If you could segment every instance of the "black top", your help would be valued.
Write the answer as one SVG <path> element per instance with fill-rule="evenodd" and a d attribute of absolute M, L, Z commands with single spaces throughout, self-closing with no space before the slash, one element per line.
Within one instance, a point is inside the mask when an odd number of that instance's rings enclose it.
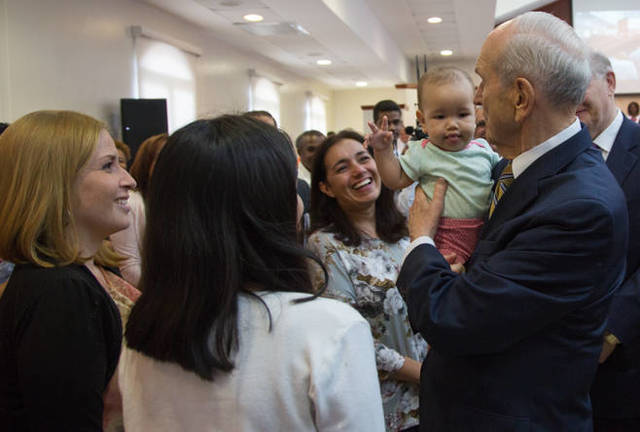
<path fill-rule="evenodd" d="M 23 431 L 63 430 L 70 431 L 102 431 L 103 393 L 116 368 L 121 347 L 122 331 L 118 310 L 111 298 L 86 267 L 81 265 L 52 268 L 43 268 L 30 265 L 17 265 L 0 300 L 0 430 Z"/>
<path fill-rule="evenodd" d="M 301 179 L 297 179 L 297 192 L 300 196 L 303 202 L 304 208 L 304 213 L 308 213 L 310 209 L 310 187 L 305 181 Z"/>

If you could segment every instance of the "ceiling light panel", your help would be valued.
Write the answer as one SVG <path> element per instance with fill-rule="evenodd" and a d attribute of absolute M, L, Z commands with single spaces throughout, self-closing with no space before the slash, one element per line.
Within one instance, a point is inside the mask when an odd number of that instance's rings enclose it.
<path fill-rule="evenodd" d="M 236 10 L 232 9 L 226 10 L 212 10 L 212 12 L 222 17 L 231 23 L 240 22 L 247 22 L 243 17 L 247 15 L 259 15 L 263 17 L 262 23 L 271 23 L 284 21 L 279 15 L 272 10 L 267 8 L 242 8 Z"/>
<path fill-rule="evenodd" d="M 264 20 L 264 18 L 262 15 L 256 14 L 246 14 L 248 15 L 244 15 L 243 18 L 245 21 L 252 22 L 260 22 Z"/>
<path fill-rule="evenodd" d="M 457 24 L 455 20 L 443 18 L 443 21 L 436 25 L 428 23 L 426 17 L 425 17 L 418 21 L 418 28 L 422 31 L 440 32 L 443 31 L 457 31 Z"/>

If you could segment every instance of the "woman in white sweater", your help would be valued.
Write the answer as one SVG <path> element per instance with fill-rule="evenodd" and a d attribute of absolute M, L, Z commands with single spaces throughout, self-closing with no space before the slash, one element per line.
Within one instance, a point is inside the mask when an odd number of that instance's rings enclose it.
<path fill-rule="evenodd" d="M 321 293 L 313 293 L 306 263 L 313 256 L 296 244 L 296 169 L 294 156 L 288 141 L 274 128 L 254 120 L 233 115 L 193 122 L 172 135 L 158 160 L 147 205 L 149 217 L 143 252 L 142 295 L 133 309 L 126 330 L 127 347 L 121 356 L 120 383 L 123 399 L 126 431 L 384 431 L 384 422 L 369 324 L 350 307 L 337 301 L 316 297 Z"/>

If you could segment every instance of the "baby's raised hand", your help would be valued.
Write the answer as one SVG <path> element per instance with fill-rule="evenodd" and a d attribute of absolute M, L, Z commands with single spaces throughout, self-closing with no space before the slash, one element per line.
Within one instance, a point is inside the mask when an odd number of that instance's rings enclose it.
<path fill-rule="evenodd" d="M 385 115 L 382 120 L 381 127 L 379 128 L 371 122 L 367 122 L 370 128 L 372 133 L 367 136 L 367 140 L 368 144 L 372 146 L 376 150 L 385 150 L 391 147 L 393 142 L 393 132 L 388 130 L 388 120 Z"/>

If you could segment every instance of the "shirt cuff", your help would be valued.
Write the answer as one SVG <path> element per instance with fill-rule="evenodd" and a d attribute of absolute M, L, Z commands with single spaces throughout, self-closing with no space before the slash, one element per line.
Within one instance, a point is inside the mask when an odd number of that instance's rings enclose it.
<path fill-rule="evenodd" d="M 412 241 L 406 250 L 402 258 L 402 262 L 404 265 L 404 260 L 405 262 L 407 256 L 417 247 L 424 244 L 428 244 L 434 246 L 435 248 L 435 243 L 433 239 L 431 237 L 427 236 L 420 236 Z"/>

